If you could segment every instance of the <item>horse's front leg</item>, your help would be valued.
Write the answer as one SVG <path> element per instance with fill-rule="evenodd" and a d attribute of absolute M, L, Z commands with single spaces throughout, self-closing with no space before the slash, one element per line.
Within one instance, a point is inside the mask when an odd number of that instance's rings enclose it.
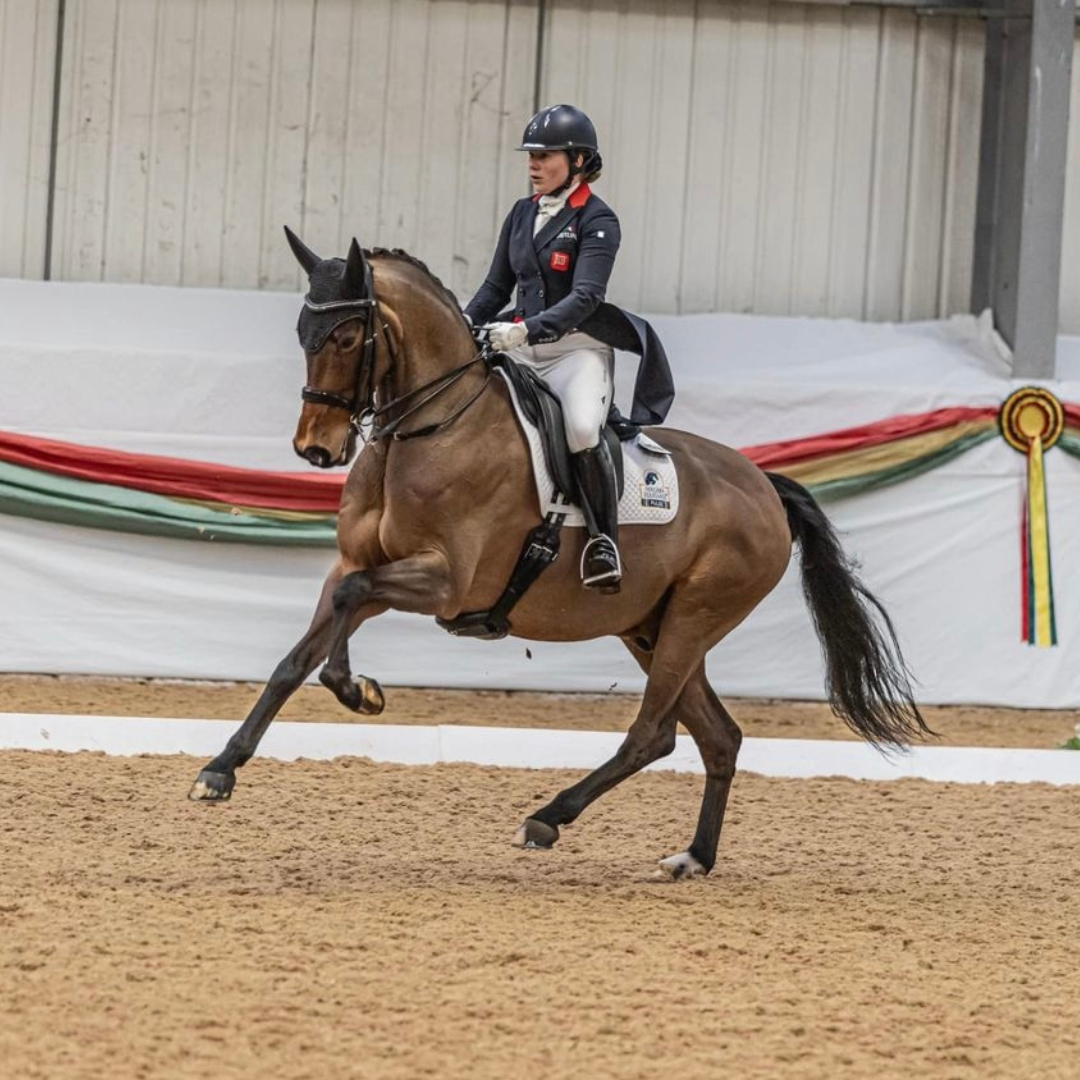
<path fill-rule="evenodd" d="M 377 681 L 362 675 L 352 676 L 348 643 L 359 613 L 366 618 L 370 610 L 382 611 L 388 608 L 412 613 L 437 614 L 442 611 L 451 591 L 449 567 L 444 556 L 436 551 L 346 574 L 334 591 L 332 601 L 333 616 L 326 662 L 319 676 L 321 682 L 331 690 L 342 704 L 353 711 L 371 715 L 381 713 L 386 700 Z"/>
<path fill-rule="evenodd" d="M 258 700 L 241 726 L 229 740 L 224 750 L 201 771 L 189 793 L 189 798 L 198 801 L 221 801 L 229 798 L 235 785 L 235 770 L 246 763 L 254 754 L 261 739 L 275 717 L 288 699 L 326 656 L 332 622 L 332 597 L 342 578 L 341 566 L 336 566 L 327 577 L 309 629 L 295 646 L 278 664 Z"/>

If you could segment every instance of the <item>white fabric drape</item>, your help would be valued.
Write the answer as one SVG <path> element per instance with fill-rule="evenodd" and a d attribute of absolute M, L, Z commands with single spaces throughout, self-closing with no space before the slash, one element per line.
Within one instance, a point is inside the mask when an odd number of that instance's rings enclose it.
<path fill-rule="evenodd" d="M 290 445 L 304 372 L 294 330 L 300 299 L 295 295 L 117 286 L 0 282 L 0 427 L 83 443 L 261 468 L 303 470 Z M 1080 705 L 1080 573 L 1080 463 L 1057 450 L 1046 458 L 1060 647 L 1042 651 L 1020 643 L 1019 537 L 1025 459 L 995 439 L 925 476 L 825 507 L 849 551 L 894 617 L 925 701 L 1067 707 Z M 305 630 L 332 553 L 164 540 L 0 517 L 0 666 L 3 670 L 262 679 Z M 998 405 L 1016 384 L 983 327 L 972 318 L 914 326 L 711 314 L 653 319 L 671 357 L 678 394 L 669 423 L 736 446 L 801 436 L 948 405 Z M 628 691 L 642 686 L 638 668 L 614 639 L 577 645 L 530 644 L 512 639 L 496 643 L 456 641 L 422 617 L 388 613 L 359 631 L 352 644 L 355 668 L 391 684 Z M 710 656 L 710 671 L 721 694 L 817 698 L 824 694 L 818 647 L 799 589 L 796 562 L 772 596 Z M 1080 402 L 1080 340 L 1061 339 L 1057 393 L 1065 401 Z M 627 404 L 633 379 L 632 357 L 617 356 L 616 399 Z"/>

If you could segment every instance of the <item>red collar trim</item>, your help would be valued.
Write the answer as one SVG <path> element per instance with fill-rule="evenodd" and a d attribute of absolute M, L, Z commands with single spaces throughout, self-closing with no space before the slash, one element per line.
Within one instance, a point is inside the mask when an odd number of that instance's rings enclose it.
<path fill-rule="evenodd" d="M 568 201 L 571 206 L 576 209 L 582 208 L 587 202 L 591 195 L 591 188 L 587 183 L 583 183 L 573 192 Z"/>
<path fill-rule="evenodd" d="M 568 200 L 569 205 L 576 209 L 583 207 L 591 196 L 591 187 L 586 183 L 582 183 L 574 192 Z M 534 203 L 538 202 L 541 196 L 538 192 L 531 198 Z"/>

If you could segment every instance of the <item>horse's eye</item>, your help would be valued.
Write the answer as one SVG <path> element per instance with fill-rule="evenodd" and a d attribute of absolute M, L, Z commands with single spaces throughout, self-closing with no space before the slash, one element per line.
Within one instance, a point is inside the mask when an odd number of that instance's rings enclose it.
<path fill-rule="evenodd" d="M 357 335 L 349 333 L 341 336 L 338 340 L 338 346 L 341 351 L 349 351 L 353 349 L 357 342 Z"/>

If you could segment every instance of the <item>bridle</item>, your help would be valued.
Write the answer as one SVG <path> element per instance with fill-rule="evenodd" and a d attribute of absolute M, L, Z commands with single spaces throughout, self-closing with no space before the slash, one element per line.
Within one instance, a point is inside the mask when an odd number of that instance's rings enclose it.
<path fill-rule="evenodd" d="M 304 299 L 304 309 L 319 314 L 337 310 L 357 310 L 356 318 L 362 320 L 363 346 L 357 370 L 357 382 L 351 397 L 305 385 L 300 393 L 303 401 L 348 411 L 351 425 L 364 442 L 388 438 L 399 441 L 431 435 L 449 426 L 481 396 L 491 380 L 491 367 L 486 365 L 485 378 L 478 391 L 447 417 L 418 429 L 402 432 L 399 425 L 461 379 L 474 365 L 488 361 L 490 352 L 486 344 L 466 363 L 379 406 L 375 404 L 375 362 L 376 340 L 380 330 L 390 358 L 389 376 L 397 366 L 398 356 L 391 333 L 379 306 L 370 264 L 365 264 L 365 297 L 321 302 L 313 301 L 308 293 Z M 397 407 L 414 399 L 426 391 L 431 391 L 398 416 L 380 425 L 379 420 Z M 346 316 L 330 332 L 352 319 Z M 362 392 L 366 374 L 366 393 Z"/>
<path fill-rule="evenodd" d="M 357 373 L 357 384 L 351 399 L 340 394 L 305 385 L 301 393 L 303 401 L 343 409 L 350 412 L 351 417 L 355 416 L 360 398 L 361 382 L 364 370 L 374 363 L 375 336 L 372 330 L 373 315 L 377 307 L 377 302 L 374 297 L 334 301 L 319 303 L 311 300 L 310 295 L 304 297 L 304 309 L 320 314 L 335 310 L 360 309 L 361 313 L 357 317 L 362 319 L 364 336 L 363 351 Z M 345 318 L 331 329 L 331 333 L 350 318 Z M 369 399 L 373 399 L 373 388 L 369 387 Z"/>

